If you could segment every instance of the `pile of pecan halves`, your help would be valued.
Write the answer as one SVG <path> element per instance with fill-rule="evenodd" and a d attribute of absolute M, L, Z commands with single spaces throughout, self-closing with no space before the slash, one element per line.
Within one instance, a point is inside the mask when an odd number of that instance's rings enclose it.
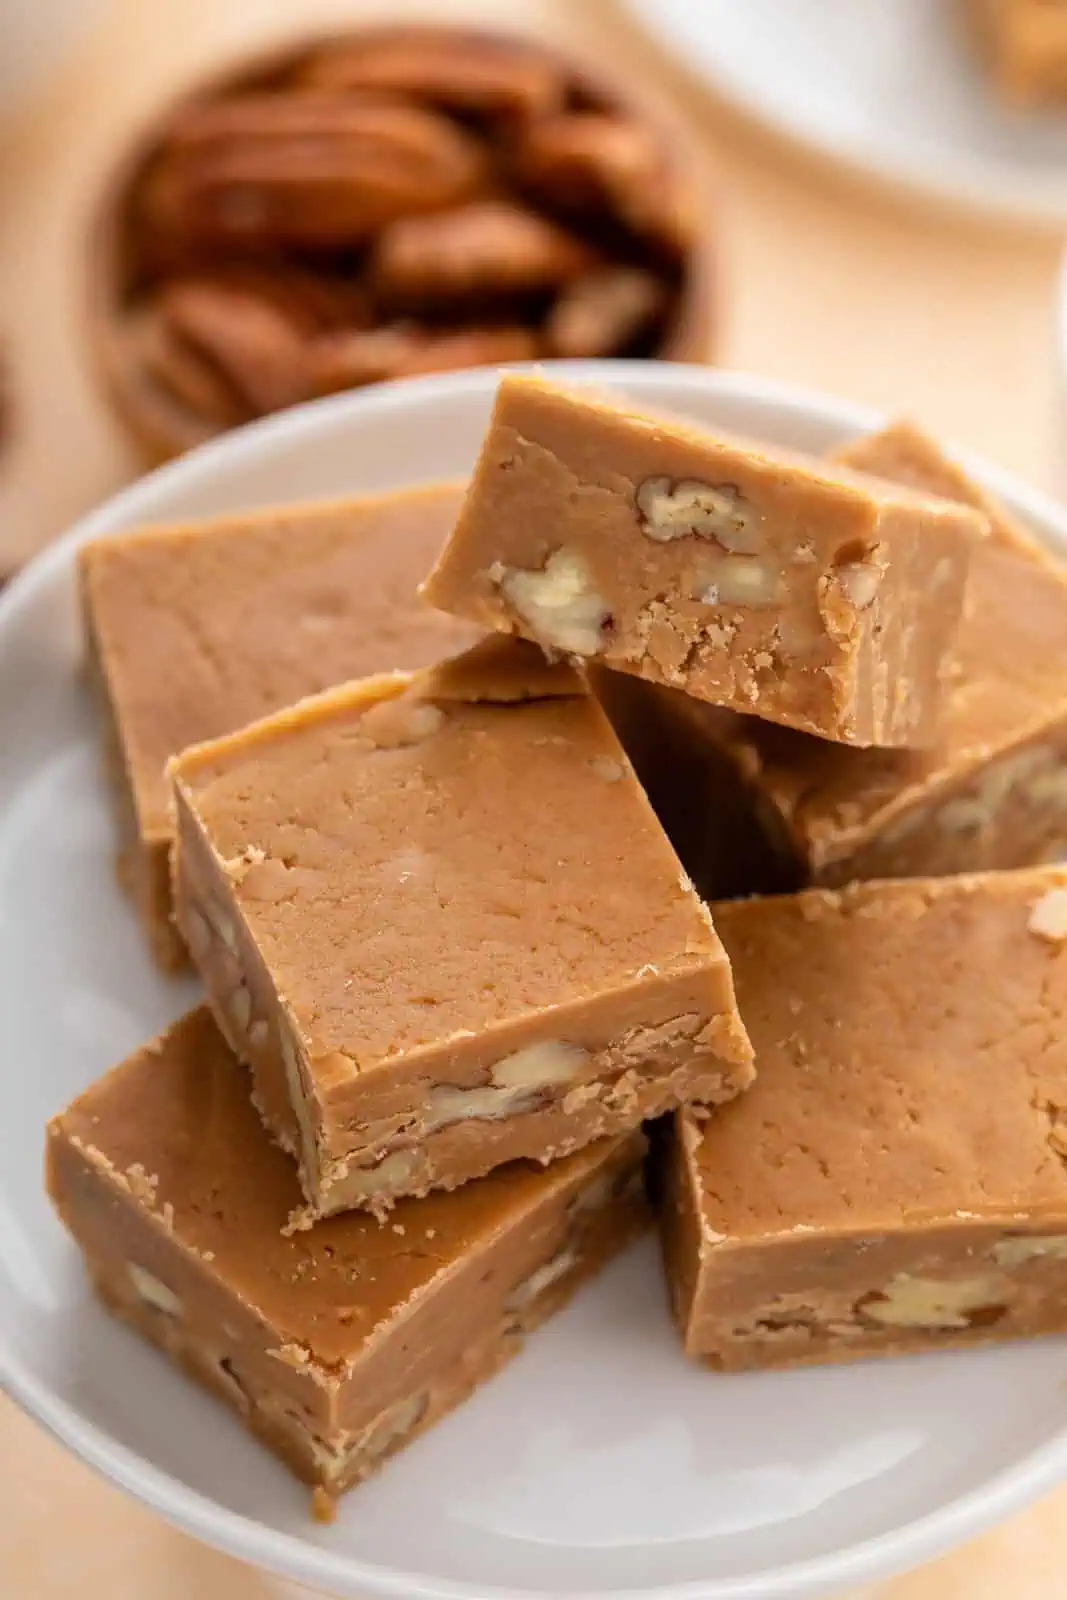
<path fill-rule="evenodd" d="M 181 105 L 140 168 L 123 205 L 122 332 L 131 362 L 211 432 L 309 398 L 368 383 L 436 370 L 541 357 L 656 354 L 671 329 L 691 256 L 693 200 L 663 132 L 545 49 L 518 40 L 451 29 L 393 28 L 318 45 L 251 81 Z"/>

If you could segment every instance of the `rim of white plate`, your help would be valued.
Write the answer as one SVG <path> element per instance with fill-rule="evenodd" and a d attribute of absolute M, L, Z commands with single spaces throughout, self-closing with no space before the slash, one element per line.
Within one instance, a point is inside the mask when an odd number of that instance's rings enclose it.
<path fill-rule="evenodd" d="M 404 1600 L 471 1600 L 466 1583 L 384 1568 L 314 1547 L 225 1508 L 152 1465 L 88 1421 L 40 1382 L 11 1350 L 0 1344 L 0 1388 L 88 1466 L 200 1541 L 277 1576 L 321 1590 L 358 1583 L 372 1594 Z M 978 1488 L 897 1529 L 826 1555 L 761 1570 L 746 1577 L 683 1582 L 638 1590 L 572 1591 L 571 1600 L 778 1600 L 833 1591 L 918 1566 L 1027 1505 L 1067 1476 L 1067 1425 L 1054 1438 L 1025 1453 Z M 120 516 L 124 522 L 139 501 L 173 483 L 209 478 L 219 458 L 262 459 L 281 436 L 292 441 L 349 416 L 403 409 L 408 403 L 494 389 L 496 370 L 478 369 L 402 381 L 317 401 L 233 431 L 144 476 L 86 516 L 33 561 L 0 594 L 0 640 L 19 612 L 56 579 L 82 543 L 109 530 Z M 740 399 L 824 422 L 845 434 L 871 430 L 883 419 L 873 410 L 826 394 L 740 372 L 681 364 L 632 361 L 527 364 L 517 370 L 548 370 L 570 380 L 601 386 L 634 384 L 647 395 L 688 382 L 696 393 Z M 1038 525 L 1043 537 L 1067 551 L 1067 508 L 979 457 L 952 446 L 955 457 L 1001 499 Z M 480 1590 L 479 1600 L 546 1600 L 543 1591 L 496 1587 Z"/>
<path fill-rule="evenodd" d="M 672 26 L 656 26 L 657 0 L 620 0 L 629 18 L 698 89 L 711 94 L 752 125 L 763 127 L 775 138 L 856 179 L 876 182 L 885 192 L 927 205 L 942 204 L 963 217 L 1005 220 L 1043 230 L 1062 228 L 1067 219 L 1067 195 L 1054 191 L 1039 178 L 1027 181 L 1024 173 L 1014 187 L 999 185 L 991 189 L 983 174 L 966 161 L 942 150 L 934 167 L 917 147 L 915 159 L 899 159 L 868 142 L 852 150 L 817 126 L 808 126 L 789 113 L 778 111 L 772 98 L 756 103 L 745 86 L 729 69 L 728 64 L 693 58 Z"/>

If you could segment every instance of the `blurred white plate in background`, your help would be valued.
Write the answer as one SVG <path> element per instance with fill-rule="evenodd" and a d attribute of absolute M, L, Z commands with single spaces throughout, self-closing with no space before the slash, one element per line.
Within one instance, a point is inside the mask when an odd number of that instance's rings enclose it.
<path fill-rule="evenodd" d="M 1049 224 L 1067 224 L 1067 110 L 1011 111 L 999 106 L 964 25 L 960 0 L 620 0 L 626 9 L 692 73 L 703 79 L 719 97 L 783 135 L 869 175 L 959 205 Z"/>
<path fill-rule="evenodd" d="M 76 1454 L 194 1536 L 314 1589 L 365 1600 L 767 1600 L 832 1593 L 925 1560 L 1023 1505 L 1067 1474 L 1067 1339 L 826 1370 L 724 1377 L 685 1361 L 668 1318 L 655 1243 L 643 1240 L 534 1339 L 508 1370 L 344 1501 L 331 1528 L 310 1521 L 307 1493 L 245 1433 L 238 1420 L 100 1310 L 88 1291 L 76 1251 L 50 1210 L 40 1182 L 44 1121 L 99 1074 L 191 1001 L 195 985 L 164 980 L 152 970 L 130 908 L 114 883 L 110 819 L 94 724 L 79 681 L 74 554 L 84 539 L 139 524 L 456 476 L 470 470 L 489 410 L 496 375 L 482 370 L 375 388 L 283 414 L 204 446 L 120 494 L 37 560 L 0 598 L 0 1384 Z M 559 372 L 750 435 L 819 451 L 875 423 L 862 409 L 738 374 L 679 365 L 586 363 Z M 991 488 L 1061 548 L 1067 548 L 1067 516 L 1036 494 L 978 463 Z"/>

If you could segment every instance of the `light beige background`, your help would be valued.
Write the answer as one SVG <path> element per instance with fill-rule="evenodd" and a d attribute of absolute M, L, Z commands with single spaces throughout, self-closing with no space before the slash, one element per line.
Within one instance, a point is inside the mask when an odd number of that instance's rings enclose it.
<path fill-rule="evenodd" d="M 100 404 L 85 366 L 80 318 L 81 242 L 87 208 L 112 155 L 164 90 L 245 46 L 321 19 L 339 21 L 363 14 L 467 12 L 530 25 L 587 45 L 617 66 L 653 76 L 689 121 L 711 165 L 707 203 L 721 224 L 723 309 L 719 354 L 723 362 L 905 412 L 1050 488 L 1060 479 L 1067 438 L 1062 439 L 1054 346 L 1054 300 L 1059 240 L 983 222 L 939 215 L 814 164 L 736 121 L 658 61 L 606 0 L 517 0 L 509 4 L 374 4 L 349 0 L 101 0 L 97 33 L 20 124 L 0 134 L 0 336 L 7 342 L 17 437 L 0 467 L 0 572 L 9 569 L 135 473 L 138 464 Z M 0 1401 L 0 1456 L 7 1464 L 0 1513 L 0 1594 L 19 1600 L 266 1600 L 279 1592 L 269 1582 L 190 1542 L 91 1476 L 10 1407 Z M 864 1600 L 1061 1600 L 1066 1590 L 1067 1488 L 1033 1511 L 920 1574 L 865 1592 Z"/>

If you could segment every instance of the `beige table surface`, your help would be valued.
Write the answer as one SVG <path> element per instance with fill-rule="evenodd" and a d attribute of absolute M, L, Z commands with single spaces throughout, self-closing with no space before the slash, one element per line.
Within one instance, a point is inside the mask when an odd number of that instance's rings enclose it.
<path fill-rule="evenodd" d="M 463 10 L 538 26 L 604 51 L 607 59 L 656 78 L 688 118 L 715 166 L 709 203 L 721 217 L 723 310 L 720 356 L 727 364 L 901 410 L 1048 487 L 1067 480 L 1067 427 L 1059 414 L 1053 338 L 1058 239 L 930 212 L 818 166 L 737 122 L 673 73 L 622 22 L 607 0 L 512 0 L 512 4 L 371 4 L 342 0 L 102 0 L 95 36 L 18 125 L 0 135 L 0 332 L 8 344 L 18 433 L 0 469 L 0 571 L 13 566 L 135 473 L 138 465 L 100 404 L 83 363 L 79 321 L 80 241 L 87 203 L 112 153 L 165 87 L 245 45 L 320 18 Z M 0 1457 L 6 1464 L 0 1514 L 0 1595 L 15 1600 L 265 1600 L 279 1591 L 267 1581 L 190 1542 L 89 1474 L 6 1403 L 0 1400 Z M 1061 1600 L 1067 1589 L 1067 1492 L 1066 1488 L 1030 1513 L 925 1571 L 865 1593 L 865 1600 Z"/>

